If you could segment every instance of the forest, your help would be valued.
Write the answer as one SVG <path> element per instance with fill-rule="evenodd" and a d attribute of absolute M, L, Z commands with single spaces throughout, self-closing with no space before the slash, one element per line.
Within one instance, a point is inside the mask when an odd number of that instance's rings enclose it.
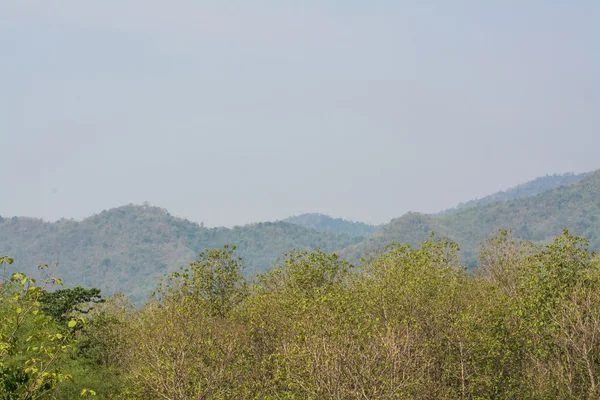
<path fill-rule="evenodd" d="M 0 0 L 0 327 L 0 400 L 555 400 L 600 400 L 600 1 L 294 1 Z"/>
<path fill-rule="evenodd" d="M 501 230 L 481 242 L 476 269 L 469 270 L 460 263 L 458 245 L 434 234 L 417 246 L 395 243 L 353 265 L 336 255 L 319 249 L 286 253 L 269 271 L 249 277 L 234 245 L 208 249 L 187 266 L 164 276 L 146 302 L 138 307 L 122 294 L 103 297 L 96 288 L 63 287 L 55 265 L 39 266 L 44 278 L 37 280 L 18 272 L 7 272 L 14 259 L 5 256 L 0 259 L 4 271 L 0 291 L 0 399 L 70 399 L 90 397 L 101 399 L 448 399 L 464 398 L 591 399 L 600 398 L 600 258 L 590 250 L 588 240 L 565 231 L 545 245 L 515 238 L 511 231 Z"/>
<path fill-rule="evenodd" d="M 284 253 L 290 250 L 307 251 L 318 248 L 328 253 L 336 252 L 345 260 L 357 264 L 361 258 L 394 242 L 409 243 L 416 246 L 428 238 L 432 231 L 457 243 L 461 246 L 460 261 L 470 269 L 476 266 L 480 242 L 499 229 L 511 229 L 517 237 L 541 244 L 548 243 L 567 226 L 575 234 L 589 239 L 591 250 L 600 250 L 600 171 L 583 174 L 567 174 L 546 176 L 450 210 L 438 215 L 409 212 L 383 225 L 376 226 L 315 214 L 304 214 L 278 221 L 256 223 L 228 228 L 210 227 L 171 215 L 167 210 L 155 206 L 131 204 L 103 211 L 79 221 L 67 219 L 51 222 L 29 217 L 0 217 L 0 254 L 10 255 L 15 261 L 9 268 L 10 272 L 19 271 L 40 279 L 36 266 L 43 263 L 60 264 L 60 275 L 66 285 L 100 288 L 105 295 L 123 293 L 137 305 L 141 305 L 156 286 L 158 277 L 170 273 L 194 260 L 204 248 L 220 248 L 226 244 L 237 245 L 237 254 L 244 259 L 246 277 L 268 271 Z"/>

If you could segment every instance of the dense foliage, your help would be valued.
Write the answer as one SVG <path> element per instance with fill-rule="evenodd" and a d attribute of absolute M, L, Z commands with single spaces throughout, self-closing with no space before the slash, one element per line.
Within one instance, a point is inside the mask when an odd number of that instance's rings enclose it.
<path fill-rule="evenodd" d="M 15 260 L 3 255 L 0 260 L 3 271 L 0 281 L 0 400 L 23 399 L 36 399 L 43 398 L 59 384 L 69 380 L 73 376 L 63 371 L 61 360 L 73 345 L 74 331 L 80 324 L 80 319 L 70 318 L 66 320 L 53 318 L 42 311 L 44 305 L 41 300 L 47 289 L 53 285 L 61 285 L 60 280 L 52 276 L 48 265 L 39 266 L 46 278 L 38 284 L 36 280 L 21 273 L 7 274 L 7 267 Z M 84 395 L 88 392 L 84 389 L 79 393 Z"/>
<path fill-rule="evenodd" d="M 244 264 L 233 246 L 206 250 L 190 266 L 163 277 L 153 297 L 137 309 L 122 296 L 112 296 L 104 302 L 89 303 L 81 324 L 60 330 L 60 317 L 45 316 L 35 288 L 31 289 L 22 273 L 2 282 L 0 316 L 15 324 L 2 330 L 0 360 L 5 372 L 24 379 L 0 386 L 0 399 L 77 398 L 82 395 L 110 399 L 451 399 L 462 398 L 597 399 L 600 392 L 600 258 L 588 249 L 588 241 L 566 231 L 546 245 L 514 239 L 508 230 L 482 242 L 478 266 L 471 274 L 459 263 L 457 244 L 431 236 L 419 246 L 393 244 L 355 268 L 334 254 L 318 250 L 287 253 L 270 271 L 248 279 L 244 273 Z M 52 350 L 52 340 L 67 340 L 62 352 L 27 355 L 31 348 L 18 346 L 37 334 Z M 31 357 L 42 365 L 50 356 L 53 374 L 38 385 L 28 386 L 37 370 L 27 370 Z M 81 316 L 73 306 L 70 318 Z M 76 298 L 80 288 L 66 298 Z"/>

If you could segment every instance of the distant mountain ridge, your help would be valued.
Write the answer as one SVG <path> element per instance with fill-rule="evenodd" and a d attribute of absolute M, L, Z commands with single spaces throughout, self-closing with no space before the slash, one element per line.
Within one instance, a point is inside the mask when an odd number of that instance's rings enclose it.
<path fill-rule="evenodd" d="M 321 232 L 329 232 L 342 234 L 346 234 L 352 236 L 367 236 L 377 231 L 382 225 L 375 226 L 361 222 L 352 221 L 339 218 L 334 218 L 324 214 L 316 213 L 306 213 L 286 218 L 281 221 L 298 225 Z"/>
<path fill-rule="evenodd" d="M 187 220 L 174 217 L 165 210 L 157 207 L 129 205 L 104 211 L 81 221 L 63 220 L 53 223 L 26 217 L 0 218 L 0 254 L 7 254 L 16 259 L 13 269 L 35 274 L 37 264 L 60 262 L 57 274 L 68 285 L 79 285 L 99 287 L 106 293 L 125 292 L 136 301 L 140 301 L 155 287 L 156 278 L 196 259 L 198 254 L 206 248 L 220 247 L 226 244 L 236 245 L 240 256 L 244 258 L 249 274 L 266 271 L 273 266 L 278 258 L 291 249 L 306 250 L 318 247 L 329 253 L 360 241 L 360 237 L 339 234 L 318 232 L 301 226 L 283 222 L 258 223 L 234 228 L 205 228 Z"/>
<path fill-rule="evenodd" d="M 515 186 L 504 191 L 500 191 L 482 198 L 473 200 L 458 204 L 456 207 L 444 210 L 434 215 L 445 215 L 462 209 L 480 206 L 498 202 L 504 202 L 521 198 L 526 197 L 534 196 L 556 188 L 577 182 L 584 178 L 589 172 L 577 174 L 570 173 L 547 175 L 519 185 Z"/>
<path fill-rule="evenodd" d="M 340 253 L 345 257 L 354 261 L 368 252 L 384 247 L 393 242 L 417 244 L 423 241 L 433 232 L 438 236 L 448 237 L 460 245 L 462 260 L 472 267 L 476 261 L 478 246 L 485 237 L 492 235 L 499 229 L 512 229 L 517 236 L 524 239 L 542 243 L 560 234 L 564 228 L 569 228 L 572 233 L 588 238 L 592 249 L 600 250 L 600 170 L 587 174 L 578 181 L 532 196 L 463 208 L 441 216 L 436 216 L 417 213 L 408 213 L 391 221 L 380 230 L 359 243 L 349 246 Z"/>
<path fill-rule="evenodd" d="M 463 204 L 440 215 L 408 213 L 380 227 L 319 214 L 304 214 L 288 218 L 282 221 L 259 223 L 231 228 L 207 228 L 187 220 L 174 217 L 165 210 L 157 207 L 129 205 L 104 211 L 81 221 L 65 220 L 51 222 L 25 217 L 0 218 L 0 255 L 7 254 L 17 259 L 13 269 L 35 274 L 39 264 L 60 262 L 57 275 L 68 285 L 98 287 L 108 294 L 122 291 L 139 303 L 155 288 L 156 278 L 194 260 L 200 251 L 229 244 L 237 246 L 250 274 L 267 271 L 289 249 L 308 250 L 318 247 L 327 252 L 338 251 L 344 258 L 355 261 L 369 252 L 383 247 L 392 242 L 418 244 L 434 231 L 436 235 L 448 237 L 460 244 L 462 260 L 470 266 L 475 264 L 479 242 L 500 228 L 513 229 L 518 237 L 544 243 L 567 227 L 574 233 L 588 238 L 593 249 L 600 249 L 600 171 L 583 174 L 566 174 L 543 177 L 497 194 Z"/>

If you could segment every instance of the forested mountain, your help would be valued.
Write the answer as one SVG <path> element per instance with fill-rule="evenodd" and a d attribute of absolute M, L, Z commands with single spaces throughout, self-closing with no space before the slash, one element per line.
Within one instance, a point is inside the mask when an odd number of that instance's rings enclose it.
<path fill-rule="evenodd" d="M 480 199 L 476 199 L 462 203 L 453 208 L 442 211 L 435 215 L 445 215 L 462 209 L 480 206 L 498 202 L 504 202 L 521 198 L 534 196 L 559 187 L 569 185 L 582 179 L 588 174 L 587 172 L 578 174 L 570 173 L 547 175 L 502 191 L 497 192 L 493 194 Z"/>
<path fill-rule="evenodd" d="M 335 218 L 319 213 L 306 213 L 300 215 L 289 217 L 282 221 L 298 225 L 321 232 L 328 232 L 345 234 L 353 236 L 367 236 L 375 232 L 383 226 L 381 225 L 376 226 L 360 222 L 351 221 L 340 218 Z"/>
<path fill-rule="evenodd" d="M 0 266 L 35 273 L 36 264 L 59 260 L 61 265 L 56 273 L 71 288 L 49 291 L 44 283 L 38 287 L 24 275 L 0 276 L 0 345 L 11 350 L 0 352 L 0 375 L 0 393 L 20 392 L 46 394 L 54 389 L 55 398 L 74 399 L 97 394 L 98 398 L 119 398 L 125 392 L 131 399 L 162 398 L 353 398 L 359 392 L 370 398 L 437 398 L 599 398 L 598 335 L 600 328 L 600 258 L 588 249 L 586 240 L 562 232 L 565 227 L 589 240 L 591 249 L 600 249 L 600 170 L 577 182 L 530 197 L 459 209 L 441 217 L 408 212 L 366 238 L 319 231 L 286 222 L 262 223 L 232 228 L 208 228 L 170 215 L 164 208 L 131 205 L 105 211 L 79 222 L 68 220 L 50 223 L 30 218 L 0 218 Z M 415 245 L 395 245 L 366 260 L 362 268 L 355 268 L 343 258 L 354 260 L 393 241 Z M 446 240 L 427 240 L 432 231 L 461 245 L 461 257 L 478 272 L 466 272 L 457 256 L 457 245 Z M 75 285 L 101 287 L 105 294 L 123 290 L 139 307 L 119 295 L 102 300 L 97 290 L 87 290 Z M 238 256 L 243 257 L 249 273 L 270 270 L 250 283 L 243 275 Z M 175 272 L 157 287 L 156 278 L 196 259 L 184 273 Z M 512 236 L 495 230 L 512 227 L 515 236 L 532 241 L 514 241 Z M 52 376 L 38 372 L 49 365 L 56 367 Z M 324 250 L 284 253 L 292 248 L 306 250 L 318 246 Z M 182 377 L 180 386 L 172 384 L 172 376 Z M 474 266 L 480 245 L 482 262 Z M 343 249 L 342 257 L 328 252 Z M 21 377 L 30 376 L 30 386 Z M 203 248 L 214 248 L 199 256 Z M 157 297 L 146 297 L 156 289 Z"/>
<path fill-rule="evenodd" d="M 0 218 L 0 255 L 7 254 L 16 259 L 12 269 L 33 273 L 38 265 L 44 263 L 60 263 L 57 273 L 67 284 L 101 288 L 104 293 L 125 292 L 135 301 L 141 301 L 155 286 L 157 277 L 193 260 L 206 248 L 220 247 L 226 244 L 236 245 L 240 256 L 244 258 L 248 273 L 262 272 L 272 267 L 278 258 L 291 249 L 306 250 L 318 247 L 326 251 L 333 251 L 357 242 L 361 239 L 346 235 L 319 232 L 286 222 L 260 223 L 232 228 L 205 228 L 189 221 L 171 216 L 166 210 L 154 207 L 129 205 L 105 211 L 81 221 L 63 220 L 53 223 L 26 217 Z"/>
<path fill-rule="evenodd" d="M 124 292 L 138 303 L 155 287 L 156 278 L 182 265 L 186 265 L 206 248 L 220 247 L 226 244 L 236 245 L 247 266 L 246 272 L 250 275 L 270 269 L 278 258 L 291 249 L 304 250 L 319 248 L 326 252 L 339 251 L 343 257 L 355 261 L 370 251 L 379 249 L 392 242 L 419 244 L 434 231 L 436 235 L 450 238 L 461 246 L 461 258 L 470 266 L 474 266 L 479 242 L 499 228 L 513 229 L 519 237 L 537 242 L 544 242 L 557 235 L 566 227 L 590 240 L 592 249 L 600 249 L 600 170 L 585 176 L 569 174 L 545 177 L 495 195 L 496 202 L 478 205 L 477 201 L 469 202 L 441 216 L 408 213 L 381 227 L 333 218 L 320 214 L 306 214 L 288 218 L 284 221 L 259 223 L 233 228 L 206 228 L 190 221 L 174 217 L 162 208 L 129 205 L 105 211 L 81 221 L 63 220 L 52 223 L 25 217 L 0 218 L 0 255 L 8 254 L 17 260 L 11 268 L 33 273 L 39 264 L 60 262 L 57 275 L 63 277 L 66 284 L 101 288 L 104 293 Z M 528 196 L 513 200 L 507 199 L 517 196 Z M 531 196 L 536 190 L 544 193 Z M 558 188 L 548 189 L 562 183 Z"/>
<path fill-rule="evenodd" d="M 560 234 L 564 228 L 568 228 L 575 234 L 583 236 L 590 240 L 591 249 L 600 249 L 600 170 L 588 174 L 579 181 L 547 191 L 541 194 L 509 201 L 501 201 L 485 205 L 462 208 L 441 217 L 416 213 L 408 213 L 399 218 L 395 219 L 362 242 L 351 246 L 342 252 L 345 257 L 355 260 L 369 251 L 379 249 L 392 242 L 418 244 L 434 232 L 438 235 L 448 237 L 460 245 L 462 258 L 469 266 L 473 266 L 476 258 L 479 243 L 498 229 L 512 229 L 517 236 L 523 239 L 543 243 Z"/>

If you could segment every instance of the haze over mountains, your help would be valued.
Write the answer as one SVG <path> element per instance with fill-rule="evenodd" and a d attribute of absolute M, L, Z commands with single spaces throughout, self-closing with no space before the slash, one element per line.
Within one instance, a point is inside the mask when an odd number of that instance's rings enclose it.
<path fill-rule="evenodd" d="M 33 274 L 38 264 L 60 262 L 57 275 L 68 285 L 80 284 L 100 288 L 106 293 L 124 292 L 137 302 L 142 301 L 155 286 L 156 278 L 194 260 L 202 249 L 234 244 L 247 266 L 247 273 L 252 274 L 269 270 L 285 252 L 292 249 L 307 250 L 318 247 L 327 252 L 338 251 L 344 257 L 353 261 L 394 241 L 417 244 L 434 232 L 439 236 L 446 236 L 460 244 L 462 260 L 471 267 L 476 262 L 477 246 L 484 238 L 500 228 L 513 229 L 518 237 L 543 243 L 566 228 L 589 239 L 593 249 L 600 249 L 600 170 L 592 173 L 545 176 L 517 187 L 459 205 L 436 215 L 408 213 L 382 226 L 377 226 L 335 218 L 320 214 L 306 214 L 290 217 L 282 221 L 258 223 L 232 228 L 207 228 L 196 223 L 170 215 L 167 210 L 157 207 L 129 205 L 107 210 L 81 221 L 63 219 L 53 223 L 30 217 L 0 217 L 0 254 L 7 254 L 17 259 L 14 268 Z"/>

